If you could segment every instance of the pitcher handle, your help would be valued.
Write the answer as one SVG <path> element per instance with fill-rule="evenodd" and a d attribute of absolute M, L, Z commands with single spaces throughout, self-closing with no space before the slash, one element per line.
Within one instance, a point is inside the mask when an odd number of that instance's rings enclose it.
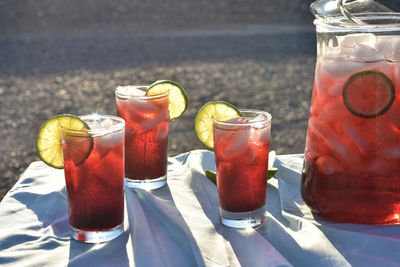
<path fill-rule="evenodd" d="M 348 19 L 354 23 L 362 25 L 365 25 L 366 23 L 362 21 L 355 16 L 346 8 L 345 4 L 349 3 L 360 2 L 359 0 L 337 0 L 337 5 L 343 15 Z M 361 7 L 370 10 L 370 12 L 396 13 L 395 12 L 383 5 L 377 1 L 371 0 L 363 0 L 360 4 Z"/>

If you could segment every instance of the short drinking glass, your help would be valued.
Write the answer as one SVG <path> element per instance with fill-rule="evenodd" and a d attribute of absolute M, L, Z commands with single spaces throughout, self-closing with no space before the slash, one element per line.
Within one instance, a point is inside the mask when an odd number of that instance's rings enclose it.
<path fill-rule="evenodd" d="M 128 187 L 145 189 L 149 190 L 161 187 L 166 184 L 167 172 L 169 113 L 169 94 L 165 93 L 154 95 L 145 95 L 148 86 L 118 86 L 115 92 L 118 115 L 126 121 L 126 147 L 125 182 Z"/>
<path fill-rule="evenodd" d="M 266 112 L 254 110 L 241 110 L 243 117 L 236 118 L 226 121 L 220 121 L 214 118 L 213 119 L 214 148 L 217 172 L 217 184 L 221 222 L 224 225 L 235 228 L 258 227 L 262 225 L 264 220 L 264 209 L 266 198 L 266 193 L 271 122 L 271 115 Z"/>
<path fill-rule="evenodd" d="M 61 127 L 61 133 L 64 161 L 64 168 L 68 201 L 69 220 L 73 239 L 89 243 L 96 243 L 110 240 L 120 235 L 123 231 L 124 205 L 124 140 L 125 124 L 124 120 L 115 116 L 101 115 L 89 115 L 79 117 L 89 126 L 90 130 L 73 130 L 66 127 Z"/>

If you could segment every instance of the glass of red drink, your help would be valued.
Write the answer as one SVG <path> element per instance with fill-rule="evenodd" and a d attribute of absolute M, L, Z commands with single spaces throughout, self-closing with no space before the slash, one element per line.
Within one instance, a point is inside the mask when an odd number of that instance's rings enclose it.
<path fill-rule="evenodd" d="M 317 19 L 315 23 L 317 29 L 318 53 L 306 142 L 304 168 L 302 176 L 301 189 L 302 196 L 313 212 L 324 218 L 339 222 L 369 224 L 400 224 L 400 96 L 399 92 L 400 78 L 400 15 L 386 13 L 357 16 L 364 24 L 349 23 L 346 16 L 338 16 L 329 20 Z"/>
<path fill-rule="evenodd" d="M 115 92 L 118 115 L 126 121 L 126 147 L 125 182 L 128 187 L 136 188 L 140 188 L 148 190 L 161 187 L 166 184 L 167 172 L 169 112 L 169 94 L 165 93 L 154 95 L 145 95 L 148 86 L 118 86 Z"/>
<path fill-rule="evenodd" d="M 215 154 L 217 177 L 217 184 L 221 224 L 235 228 L 257 227 L 262 225 L 264 220 L 268 166 L 268 160 L 270 139 L 271 115 L 266 112 L 254 110 L 241 110 L 243 117 L 236 118 L 226 121 L 221 121 L 213 118 L 214 150 Z"/>
<path fill-rule="evenodd" d="M 79 117 L 90 127 L 90 130 L 72 130 L 61 126 L 61 134 L 63 150 L 65 176 L 68 201 L 69 220 L 73 239 L 89 243 L 96 243 L 110 240 L 120 235 L 123 231 L 124 205 L 124 144 L 125 124 L 124 120 L 115 116 L 103 115 L 88 115 Z"/>

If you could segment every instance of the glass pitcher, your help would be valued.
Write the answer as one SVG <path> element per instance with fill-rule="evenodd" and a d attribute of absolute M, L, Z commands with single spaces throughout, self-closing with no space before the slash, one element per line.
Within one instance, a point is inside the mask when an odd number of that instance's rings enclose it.
<path fill-rule="evenodd" d="M 316 17 L 315 21 L 317 36 L 317 57 L 314 84 L 306 142 L 304 165 L 301 182 L 301 192 L 303 199 L 313 212 L 324 218 L 339 222 L 370 224 L 393 224 L 400 223 L 400 68 L 400 14 L 391 11 L 373 0 L 361 1 L 332 1 L 325 0 L 312 3 L 311 9 Z"/>

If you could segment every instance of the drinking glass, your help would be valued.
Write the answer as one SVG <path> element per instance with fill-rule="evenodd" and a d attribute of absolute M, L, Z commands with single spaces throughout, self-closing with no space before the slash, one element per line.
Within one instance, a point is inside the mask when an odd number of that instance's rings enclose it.
<path fill-rule="evenodd" d="M 262 225 L 264 220 L 264 209 L 266 198 L 266 193 L 271 122 L 271 115 L 267 112 L 255 110 L 241 110 L 243 117 L 241 117 L 226 121 L 221 121 L 213 118 L 214 149 L 215 155 L 217 175 L 217 185 L 219 202 L 220 218 L 222 225 L 235 228 L 258 227 Z"/>
<path fill-rule="evenodd" d="M 118 115 L 126 121 L 126 147 L 125 182 L 128 187 L 150 190 L 164 186 L 167 178 L 167 160 L 169 116 L 169 94 L 165 93 L 154 95 L 145 95 L 148 86 L 118 86 L 115 91 Z"/>
<path fill-rule="evenodd" d="M 110 240 L 120 235 L 123 231 L 124 205 L 124 142 L 125 124 L 124 120 L 115 116 L 103 115 L 89 115 L 80 117 L 89 126 L 90 130 L 73 130 L 66 127 L 61 127 L 61 133 L 64 161 L 64 168 L 68 202 L 69 221 L 73 239 L 89 243 L 96 243 Z"/>

